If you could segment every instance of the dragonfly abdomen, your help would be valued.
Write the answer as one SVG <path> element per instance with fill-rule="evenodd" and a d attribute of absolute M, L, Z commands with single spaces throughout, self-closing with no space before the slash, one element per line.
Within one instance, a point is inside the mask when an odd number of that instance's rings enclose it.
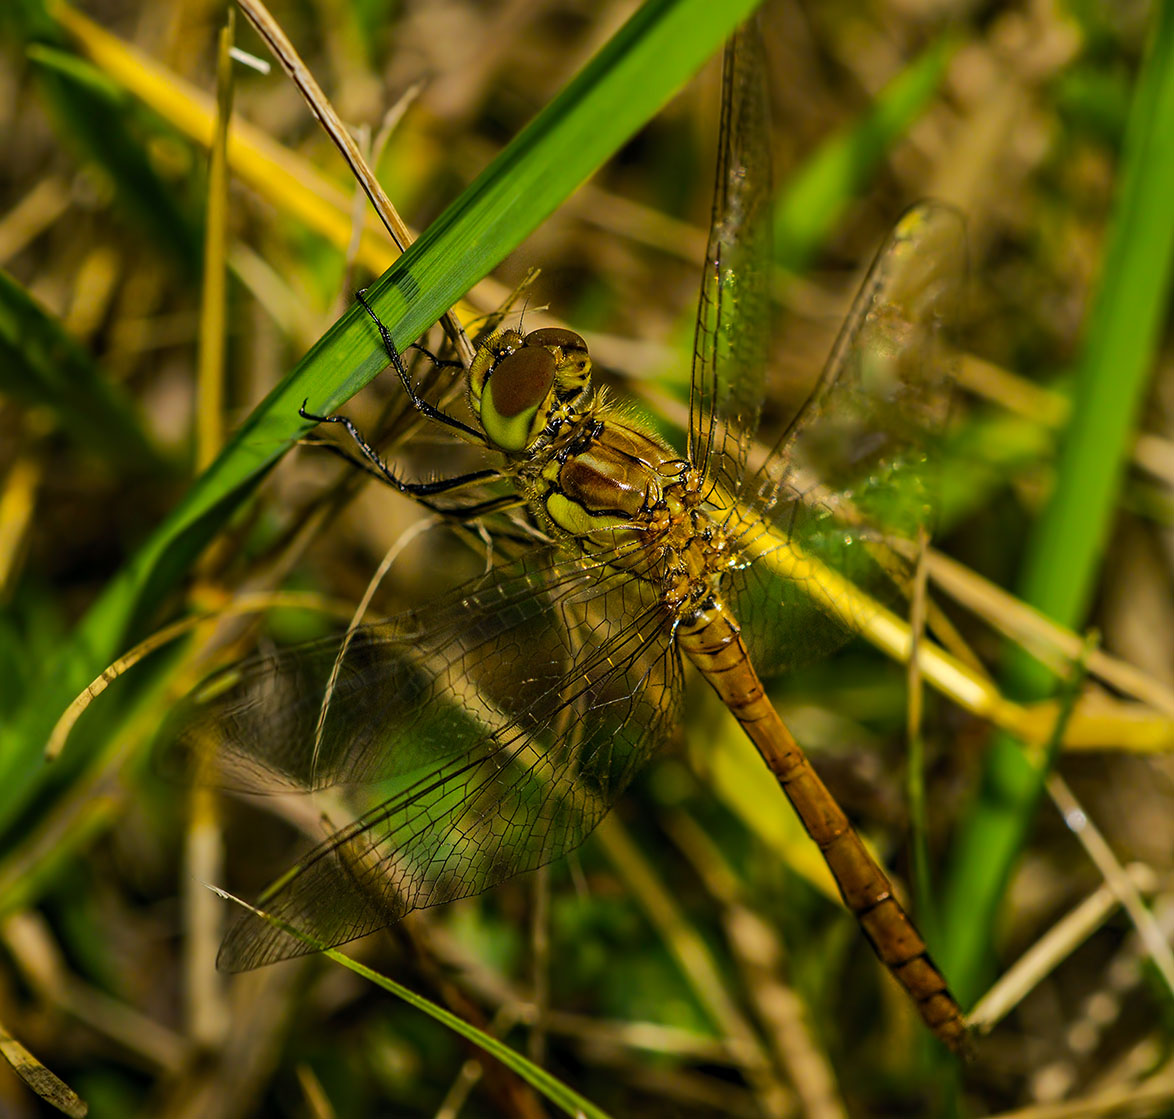
<path fill-rule="evenodd" d="M 812 840 L 818 845 L 846 905 L 856 917 L 882 963 L 911 995 L 924 1021 L 943 1042 L 957 1052 L 966 1036 L 963 1016 L 942 975 L 929 956 L 927 947 L 895 896 L 891 882 L 864 845 L 847 818 L 771 704 L 751 662 L 736 622 L 718 601 L 677 626 L 677 643 L 731 710 L 768 765 Z"/>

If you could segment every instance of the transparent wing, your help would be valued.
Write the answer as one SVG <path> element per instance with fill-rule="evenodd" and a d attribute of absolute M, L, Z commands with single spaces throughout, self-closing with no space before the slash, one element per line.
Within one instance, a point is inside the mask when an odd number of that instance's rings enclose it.
<path fill-rule="evenodd" d="M 850 631 L 818 602 L 830 594 L 846 600 L 853 593 L 833 579 L 815 588 L 806 584 L 820 577 L 817 569 L 796 579 L 778 575 L 807 557 L 845 577 L 865 594 L 889 606 L 903 601 L 920 528 L 931 526 L 937 503 L 937 448 L 953 389 L 948 331 L 957 323 L 965 265 L 965 234 L 961 215 L 946 205 L 926 201 L 907 212 L 879 252 L 856 299 L 813 394 L 759 470 L 744 481 L 731 517 L 742 518 L 744 547 L 767 558 L 738 573 L 739 615 L 761 672 L 804 663 L 844 641 Z M 835 604 L 859 618 L 861 602 Z M 779 568 L 777 550 L 786 548 L 788 562 Z"/>
<path fill-rule="evenodd" d="M 546 556 L 520 560 L 429 608 L 355 631 L 348 643 L 320 642 L 253 659 L 209 679 L 180 706 L 165 732 L 173 750 L 190 751 L 212 741 L 233 785 L 307 789 L 346 782 L 364 799 L 357 816 L 266 891 L 258 906 L 326 945 L 336 945 L 388 925 L 410 910 L 473 894 L 552 860 L 582 842 L 677 721 L 680 690 L 679 660 L 646 585 L 591 561 Z M 259 918 L 248 914 L 227 936 L 217 963 L 227 970 L 243 970 L 314 950 Z"/>
<path fill-rule="evenodd" d="M 689 457 L 707 479 L 731 490 L 741 481 L 758 420 L 764 391 L 769 297 L 771 177 L 769 147 L 769 120 L 764 57 L 757 21 L 751 19 L 732 36 L 724 53 L 721 122 L 713 209 L 695 333 L 690 400 Z"/>

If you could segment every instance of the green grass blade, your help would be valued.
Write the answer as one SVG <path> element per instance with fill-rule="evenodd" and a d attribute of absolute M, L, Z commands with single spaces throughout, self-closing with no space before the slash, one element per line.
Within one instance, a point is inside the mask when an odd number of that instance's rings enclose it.
<path fill-rule="evenodd" d="M 362 964 L 337 949 L 327 947 L 289 923 L 250 905 L 220 889 L 212 887 L 213 892 L 226 900 L 232 901 L 291 936 L 430 1017 L 472 1043 L 498 1061 L 568 1114 L 596 1119 L 609 1119 L 607 1114 L 548 1072 L 502 1042 L 406 987 Z"/>
<path fill-rule="evenodd" d="M 177 200 L 174 186 L 164 182 L 157 173 L 147 152 L 149 141 L 159 133 L 160 125 L 154 115 L 144 122 L 135 103 L 93 66 L 69 50 L 39 42 L 30 43 L 27 54 L 34 65 L 42 98 L 52 113 L 56 132 L 82 161 L 96 165 L 116 185 L 112 193 L 120 218 L 130 227 L 143 228 L 159 248 L 166 249 L 180 268 L 198 268 L 200 240 L 194 207 Z"/>
<path fill-rule="evenodd" d="M 1174 185 L 1174 7 L 1157 7 L 1150 48 L 1137 84 L 1126 135 L 1121 179 L 1099 292 L 1091 313 L 1075 386 L 1072 416 L 1062 444 L 1055 492 L 1031 539 L 1021 583 L 1021 596 L 1056 620 L 1075 629 L 1083 626 L 1099 571 L 1140 408 L 1168 307 L 1174 254 L 1174 208 L 1169 204 Z M 1015 740 L 999 735 L 987 756 L 979 797 L 958 834 L 946 890 L 942 963 L 963 1002 L 976 996 L 988 958 L 998 906 L 1046 777 L 1046 766 L 1031 765 Z M 1024 698 L 1041 698 L 1054 689 L 1054 678 L 1037 662 L 1019 652 L 1008 663 L 1008 690 Z"/>
<path fill-rule="evenodd" d="M 568 1114 L 593 1119 L 608 1119 L 608 1114 L 549 1073 L 497 1039 L 477 1029 L 457 1016 L 390 979 L 366 967 L 337 950 L 328 950 L 323 954 L 361 977 L 385 990 L 470 1041 L 533 1087 L 553 1104 Z"/>
<path fill-rule="evenodd" d="M 653 0 L 642 7 L 570 84 L 467 189 L 372 289 L 370 299 L 396 339 L 405 344 L 419 335 L 531 232 L 573 189 L 628 139 L 713 52 L 756 4 L 751 0 L 714 6 L 708 0 Z M 41 769 L 37 755 L 55 718 L 76 693 L 139 632 L 189 570 L 196 557 L 309 425 L 297 415 L 302 401 L 323 412 L 337 407 L 375 376 L 387 362 L 376 333 L 362 309 L 353 306 L 252 413 L 174 511 L 112 582 L 90 611 L 14 726 L 0 732 L 0 777 L 12 795 L 0 809 L 0 828 L 12 821 L 11 807 L 31 791 Z"/>
<path fill-rule="evenodd" d="M 0 393 L 20 402 L 48 407 L 77 444 L 132 470 L 170 469 L 145 434 L 128 400 L 118 391 L 52 315 L 37 303 L 12 277 L 0 269 Z"/>
<path fill-rule="evenodd" d="M 848 205 L 858 196 L 896 143 L 929 105 L 939 88 L 958 42 L 951 36 L 945 36 L 934 43 L 890 82 L 867 113 L 845 130 L 823 143 L 781 192 L 774 213 L 775 262 L 789 271 L 802 271 L 831 234 Z"/>

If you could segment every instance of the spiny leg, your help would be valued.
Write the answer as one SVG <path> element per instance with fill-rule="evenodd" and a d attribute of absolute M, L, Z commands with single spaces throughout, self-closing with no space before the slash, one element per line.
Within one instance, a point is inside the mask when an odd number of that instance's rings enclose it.
<path fill-rule="evenodd" d="M 434 367 L 448 369 L 465 369 L 461 361 L 450 359 L 443 359 L 419 343 L 412 343 L 404 349 L 405 354 L 408 350 L 414 350 L 426 357 Z"/>
<path fill-rule="evenodd" d="M 499 470 L 489 468 L 446 479 L 440 479 L 429 482 L 409 482 L 399 478 L 383 460 L 376 450 L 363 436 L 349 418 L 342 414 L 320 415 L 306 411 L 306 400 L 299 409 L 299 417 L 321 424 L 328 423 L 341 425 L 366 459 L 376 470 L 381 478 L 401 493 L 415 497 L 426 497 L 485 481 L 496 480 L 502 476 Z"/>
<path fill-rule="evenodd" d="M 385 350 L 403 385 L 414 408 L 424 416 L 462 432 L 481 445 L 485 445 L 486 441 L 483 433 L 445 413 L 417 394 L 399 351 L 394 342 L 389 331 L 366 301 L 362 290 L 356 293 L 357 300 L 378 328 Z"/>

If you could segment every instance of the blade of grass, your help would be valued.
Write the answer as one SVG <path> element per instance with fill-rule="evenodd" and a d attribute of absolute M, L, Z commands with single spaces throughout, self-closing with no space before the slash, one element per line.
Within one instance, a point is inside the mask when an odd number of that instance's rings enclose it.
<path fill-rule="evenodd" d="M 1135 92 L 1125 140 L 1121 179 L 1099 291 L 1091 315 L 1074 391 L 1073 410 L 1060 454 L 1056 489 L 1032 537 L 1021 581 L 1021 597 L 1061 623 L 1078 629 L 1089 606 L 1133 438 L 1135 423 L 1167 308 L 1174 251 L 1174 210 L 1168 202 L 1174 185 L 1174 7 L 1162 5 L 1155 9 L 1152 37 Z M 947 877 L 940 962 L 963 1002 L 976 996 L 990 958 L 993 930 L 1002 895 L 1027 832 L 1046 777 L 1046 767 L 1028 760 L 1016 739 L 1000 733 L 988 753 L 978 798 L 960 828 Z M 1014 691 L 1035 699 L 1052 688 L 1052 674 L 1024 653 L 1010 655 L 1006 675 Z"/>
<path fill-rule="evenodd" d="M 1098 888 L 1056 922 L 1007 969 L 981 998 L 968 1018 L 968 1023 L 979 1035 L 991 1032 L 1000 1021 L 1112 916 L 1121 905 L 1118 893 L 1103 883 Z M 1130 887 L 1140 893 L 1153 895 L 1159 888 L 1154 870 L 1146 864 L 1132 863 L 1125 868 Z"/>
<path fill-rule="evenodd" d="M 75 1119 L 81 1119 L 88 1113 L 88 1105 L 66 1084 L 48 1069 L 0 1024 L 0 1053 L 20 1078 L 40 1097 L 59 1111 Z"/>
<path fill-rule="evenodd" d="M 310 110 L 342 155 L 352 175 L 361 188 L 398 251 L 403 252 L 413 240 L 412 234 L 369 165 L 359 145 L 279 24 L 260 0 L 237 0 L 245 16 L 260 35 L 290 79 L 298 89 Z M 473 360 L 473 347 L 464 333 L 458 316 L 449 309 L 442 318 L 446 334 L 454 346 L 459 359 L 467 368 Z M 358 228 L 353 232 L 348 254 L 356 253 L 362 236 Z"/>
<path fill-rule="evenodd" d="M 199 260 L 199 237 L 191 209 L 176 200 L 176 191 L 158 176 L 148 154 L 148 139 L 129 99 L 99 71 L 69 50 L 68 38 L 47 14 L 40 0 L 20 0 L 15 4 L 2 6 L 9 34 L 25 44 L 27 55 L 34 64 L 39 92 L 55 123 L 57 132 L 83 160 L 97 165 L 116 185 L 116 206 L 128 223 L 147 228 L 158 246 L 171 252 L 181 267 L 195 269 Z"/>
<path fill-rule="evenodd" d="M 926 757 L 923 729 L 924 693 L 917 648 L 925 637 L 927 605 L 928 555 L 928 535 L 923 528 L 919 533 L 917 562 L 912 589 L 910 625 L 913 643 L 906 675 L 907 705 L 907 755 L 906 792 L 909 810 L 913 886 L 915 909 L 922 932 L 931 947 L 936 946 L 937 936 L 930 867 L 928 818 L 925 773 Z"/>
<path fill-rule="evenodd" d="M 821 145 L 781 191 L 774 213 L 775 262 L 788 271 L 802 271 L 830 235 L 850 202 L 856 199 L 897 142 L 925 110 L 937 92 L 958 43 L 954 37 L 947 35 L 936 41 L 886 86 L 868 112 L 846 129 Z"/>
<path fill-rule="evenodd" d="M 207 469 L 224 444 L 227 341 L 227 279 L 229 191 L 227 140 L 231 124 L 235 68 L 232 53 L 235 38 L 236 10 L 230 4 L 220 31 L 217 55 L 217 119 L 209 161 L 197 371 L 196 416 L 196 468 Z M 223 981 L 207 976 L 206 965 L 223 933 L 224 911 L 198 883 L 218 880 L 223 874 L 225 856 L 219 792 L 208 782 L 195 780 L 188 791 L 186 827 L 184 833 L 184 863 L 187 873 L 184 887 L 185 945 L 183 968 L 187 1035 L 209 1052 L 225 1041 L 230 1017 Z"/>
<path fill-rule="evenodd" d="M 228 193 L 227 141 L 234 92 L 232 59 L 230 51 L 235 31 L 235 9 L 230 7 L 219 45 L 218 68 L 217 124 L 210 152 L 205 230 L 198 360 L 197 367 L 196 450 L 197 469 L 206 469 L 214 460 L 224 442 L 224 420 L 227 317 Z"/>
<path fill-rule="evenodd" d="M 0 269 L 0 392 L 24 403 L 46 406 L 79 445 L 117 464 L 137 470 L 173 470 L 149 440 L 128 401 L 57 321 L 13 278 Z"/>
<path fill-rule="evenodd" d="M 755 7 L 753 0 L 714 6 L 706 0 L 655 0 L 644 5 L 548 107 L 527 127 L 371 289 L 368 299 L 396 338 L 405 343 L 418 336 L 524 238 L 588 175 L 627 139 L 720 45 L 735 25 Z M 12 725 L 3 729 L 0 747 L 0 828 L 11 823 L 35 787 L 41 770 L 40 751 L 55 718 L 75 694 L 141 630 L 188 571 L 199 553 L 250 495 L 279 458 L 310 425 L 297 415 L 304 400 L 317 412 L 332 412 L 378 373 L 386 362 L 378 337 L 362 309 L 350 309 L 249 416 L 178 507 L 107 587 Z"/>
<path fill-rule="evenodd" d="M 609 1119 L 606 1113 L 553 1076 L 501 1041 L 479 1030 L 454 1014 L 387 977 L 369 968 L 336 949 L 326 948 L 294 927 L 266 913 L 215 887 L 209 887 L 214 893 L 263 918 L 290 935 L 321 951 L 323 955 L 432 1018 L 472 1043 L 505 1066 L 568 1114 L 596 1119 Z"/>
<path fill-rule="evenodd" d="M 257 126 L 238 117 L 234 120 L 228 139 L 229 162 L 236 178 L 342 250 L 347 246 L 352 234 L 351 197 L 326 173 L 273 140 Z M 100 70 L 158 114 L 174 128 L 206 149 L 210 145 L 214 128 L 215 108 L 211 98 L 153 59 L 120 40 L 65 3 L 55 0 L 51 10 L 83 51 Z M 381 272 L 392 264 L 399 251 L 389 244 L 374 214 L 368 213 L 355 259 L 372 272 Z"/>
<path fill-rule="evenodd" d="M 744 1071 L 765 1113 L 772 1114 L 782 1110 L 789 1093 L 780 1081 L 758 1037 L 733 998 L 722 968 L 702 936 L 684 915 L 672 894 L 615 814 L 608 814 L 593 834 L 593 842 L 600 846 L 659 935 L 693 994 L 720 1035 L 734 1043 L 746 1056 Z"/>

